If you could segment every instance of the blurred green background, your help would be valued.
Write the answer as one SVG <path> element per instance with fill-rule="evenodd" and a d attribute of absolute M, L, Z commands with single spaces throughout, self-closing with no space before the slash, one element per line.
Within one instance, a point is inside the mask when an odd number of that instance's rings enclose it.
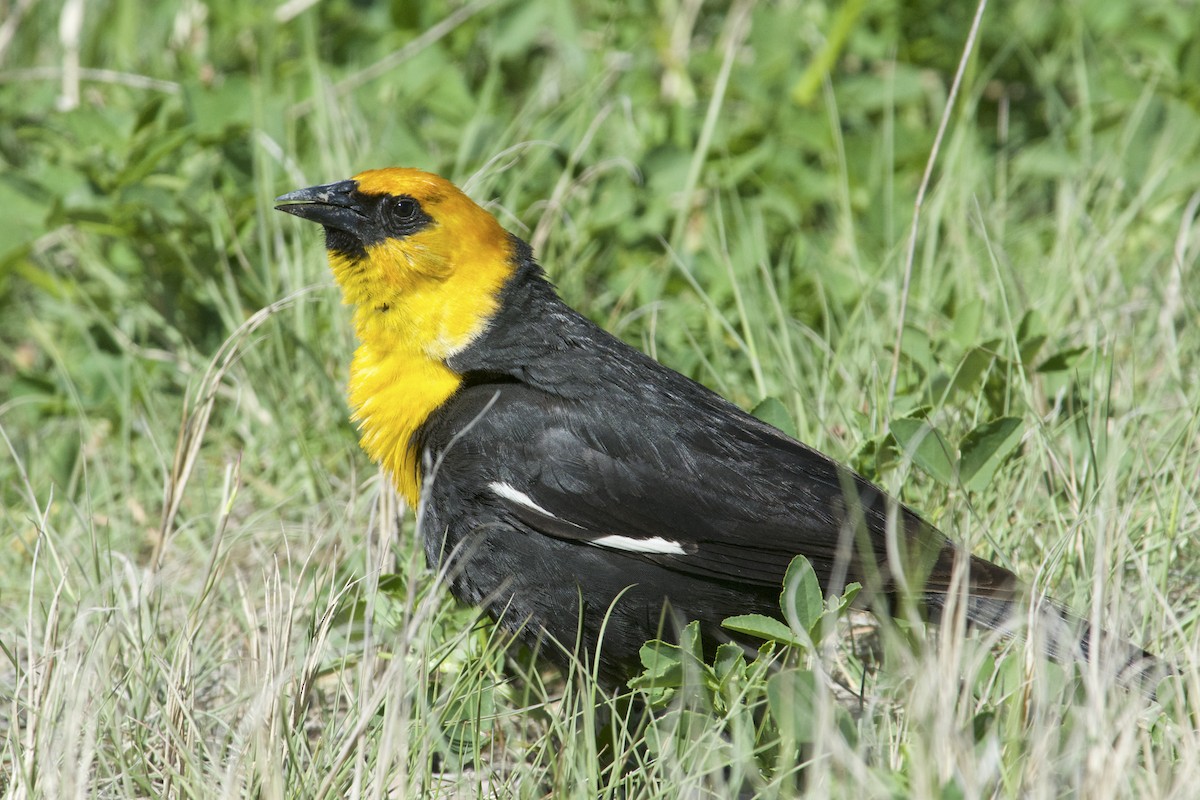
<path fill-rule="evenodd" d="M 15 687 L 51 618 L 42 612 L 65 584 L 77 610 L 111 599 L 125 563 L 143 567 L 162 550 L 177 612 L 207 600 L 212 563 L 249 573 L 294 547 L 337 575 L 316 597 L 364 574 L 363 530 L 379 491 L 347 420 L 343 392 L 352 339 L 315 232 L 271 209 L 276 194 L 386 165 L 418 166 L 451 177 L 533 246 L 566 300 L 624 338 L 901 492 L 949 530 L 1085 609 L 1094 576 L 1131 575 L 1146 644 L 1194 629 L 1200 393 L 1200 288 L 1196 216 L 1200 184 L 1200 5 L 1192 0 L 1012 0 L 987 7 L 925 198 L 895 379 L 891 386 L 913 206 L 975 11 L 970 4 L 893 0 L 739 2 L 641 1 L 312 2 L 8 0 L 0 3 L 0 502 L 1 627 Z M 181 419 L 195 410 L 204 372 L 224 342 L 260 308 L 287 299 L 236 347 L 199 440 L 195 472 L 180 482 L 175 463 Z M 924 424 L 935 425 L 951 453 L 913 452 L 918 473 L 902 469 L 909 438 Z M 180 516 L 166 525 L 164 486 L 179 488 Z M 149 628 L 129 640 L 177 642 L 179 630 Z M 1172 604 L 1183 615 L 1165 629 L 1157 603 Z M 52 553 L 58 573 L 35 570 L 37 552 Z"/>
<path fill-rule="evenodd" d="M 703 228 L 718 205 L 725 215 L 721 243 L 736 260 L 769 269 L 786 313 L 831 341 L 841 336 L 856 304 L 894 315 L 902 246 L 917 186 L 973 12 L 966 4 L 867 2 L 724 3 L 482 2 L 162 3 L 73 0 L 9 5 L 0 66 L 0 371 L 9 437 L 39 439 L 73 411 L 129 434 L 145 403 L 123 375 L 134 369 L 138 394 L 178 393 L 188 376 L 179 364 L 205 358 L 249 313 L 305 284 L 325 280 L 315 254 L 285 265 L 279 256 L 286 224 L 273 218 L 268 199 L 285 190 L 388 164 L 420 166 L 465 181 L 479 200 L 495 201 L 503 223 L 533 241 L 567 298 L 636 341 L 647 310 L 687 289 L 664 252 L 686 261 L 719 310 L 734 302 L 719 258 L 694 254 L 714 244 Z M 1198 184 L 1200 16 L 1195 3 L 1019 2 L 989 8 L 940 167 L 946 211 L 998 236 L 1011 225 L 1022 234 L 1006 244 L 1014 272 L 1035 274 L 1060 229 L 1049 218 L 1067 213 L 1083 231 L 1092 223 L 1087 198 L 1073 208 L 1060 191 L 1064 177 L 1110 188 L 1097 201 L 1150 217 L 1171 215 Z M 925 302 L 945 304 L 973 281 L 986 241 L 942 242 L 936 217 L 916 273 Z M 707 377 L 695 354 L 677 353 L 674 365 L 751 401 L 784 388 L 766 379 L 742 389 L 746 374 L 718 353 Z M 1137 281 L 1148 256 L 1165 281 L 1166 254 L 1131 236 L 1113 251 L 1115 280 Z M 331 323 L 317 314 L 292 343 L 298 359 Z M 58 453 L 57 481 L 70 475 L 71 456 Z M 668 347 L 681 335 L 659 331 Z"/>

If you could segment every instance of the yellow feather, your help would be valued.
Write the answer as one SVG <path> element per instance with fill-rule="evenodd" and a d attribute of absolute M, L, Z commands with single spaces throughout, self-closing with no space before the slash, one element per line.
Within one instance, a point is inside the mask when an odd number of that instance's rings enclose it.
<path fill-rule="evenodd" d="M 355 307 L 354 325 L 359 344 L 350 371 L 349 400 L 366 454 L 391 472 L 402 495 L 415 507 L 421 492 L 420 460 L 412 438 L 432 413 L 456 392 L 463 379 L 446 365 L 446 360 L 478 337 L 498 308 L 498 293 L 515 268 L 509 236 L 494 218 L 446 180 L 414 169 L 371 170 L 354 177 L 365 194 L 409 195 L 418 201 L 435 223 L 417 233 L 370 246 L 362 259 L 330 252 L 330 266 L 347 302 Z"/>

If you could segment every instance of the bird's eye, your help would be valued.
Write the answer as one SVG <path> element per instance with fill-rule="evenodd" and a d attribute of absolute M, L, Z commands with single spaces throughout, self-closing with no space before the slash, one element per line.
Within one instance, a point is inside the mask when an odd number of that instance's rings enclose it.
<path fill-rule="evenodd" d="M 419 207 L 416 201 L 408 197 L 402 197 L 394 199 L 393 210 L 393 214 L 396 219 L 401 222 L 411 222 L 417 215 Z"/>

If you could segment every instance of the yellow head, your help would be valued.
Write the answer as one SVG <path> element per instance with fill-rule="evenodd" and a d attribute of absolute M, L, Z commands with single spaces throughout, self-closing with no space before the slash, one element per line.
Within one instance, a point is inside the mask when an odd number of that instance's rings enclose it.
<path fill-rule="evenodd" d="M 350 400 L 366 452 L 393 472 L 403 494 L 415 505 L 419 494 L 420 466 L 411 439 L 433 410 L 450 398 L 462 381 L 446 364 L 447 359 L 470 343 L 483 330 L 498 308 L 500 289 L 516 269 L 510 237 L 497 221 L 451 183 L 436 175 L 405 167 L 365 171 L 346 181 L 299 190 L 277 198 L 278 209 L 324 225 L 329 264 L 346 302 L 354 306 L 354 326 L 361 343 L 351 369 Z"/>
<path fill-rule="evenodd" d="M 498 222 L 451 183 L 436 175 L 405 167 L 365 171 L 346 181 L 299 190 L 277 198 L 281 210 L 324 225 L 330 266 L 347 302 L 355 307 L 355 325 L 361 335 L 377 327 L 392 330 L 433 357 L 443 359 L 465 344 L 494 312 L 497 293 L 512 271 L 510 238 Z"/>

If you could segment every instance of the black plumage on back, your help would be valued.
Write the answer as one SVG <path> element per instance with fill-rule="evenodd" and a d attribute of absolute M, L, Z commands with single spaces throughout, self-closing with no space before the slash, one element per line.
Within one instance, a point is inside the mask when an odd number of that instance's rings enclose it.
<path fill-rule="evenodd" d="M 912 572 L 905 577 L 932 619 L 939 619 L 956 568 L 967 575 L 966 615 L 973 624 L 991 628 L 1008 624 L 1019 583 L 1010 571 L 967 553 L 873 484 L 608 334 L 559 300 L 523 242 L 513 239 L 519 267 L 501 294 L 500 310 L 485 332 L 448 362 L 466 378 L 463 386 L 425 425 L 418 440 L 427 457 L 422 533 L 431 563 L 453 558 L 451 587 L 460 598 L 483 605 L 532 643 L 546 633 L 568 648 L 578 640 L 599 659 L 603 676 L 615 683 L 637 672 L 639 647 L 648 639 L 671 634 L 674 621 L 698 620 L 710 643 L 729 636 L 719 626 L 726 617 L 750 612 L 778 616 L 778 596 L 787 566 L 796 554 L 807 556 L 826 590 L 835 592 L 851 580 L 864 584 L 863 598 L 878 608 L 894 603 L 898 585 L 888 564 L 905 563 Z M 894 517 L 902 552 L 889 559 L 886 530 Z"/>

